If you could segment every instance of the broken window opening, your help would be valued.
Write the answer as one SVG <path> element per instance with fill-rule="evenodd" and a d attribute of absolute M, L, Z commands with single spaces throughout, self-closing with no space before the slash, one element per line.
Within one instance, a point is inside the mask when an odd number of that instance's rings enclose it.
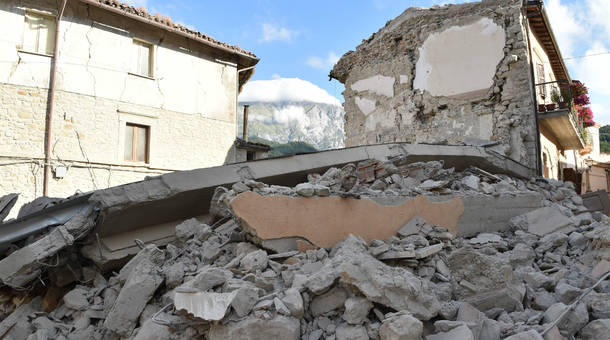
<path fill-rule="evenodd" d="M 133 73 L 142 76 L 152 78 L 153 76 L 153 45 L 142 41 L 134 39 L 133 41 L 134 51 L 134 69 Z"/>
<path fill-rule="evenodd" d="M 544 69 L 544 65 L 540 63 L 537 63 L 536 65 L 537 83 L 539 84 L 543 84 L 546 82 L 545 78 Z M 544 100 L 546 97 L 546 85 L 541 85 L 543 86 L 538 86 L 538 89 L 540 97 Z"/>
<path fill-rule="evenodd" d="M 149 163 L 150 127 L 142 125 L 127 123 L 125 130 L 125 138 L 124 159 L 125 161 Z"/>
<path fill-rule="evenodd" d="M 54 52 L 55 42 L 54 38 L 56 30 L 56 20 L 54 16 L 28 11 L 26 11 L 24 25 L 23 39 L 21 49 L 28 52 L 49 55 L 53 55 Z"/>

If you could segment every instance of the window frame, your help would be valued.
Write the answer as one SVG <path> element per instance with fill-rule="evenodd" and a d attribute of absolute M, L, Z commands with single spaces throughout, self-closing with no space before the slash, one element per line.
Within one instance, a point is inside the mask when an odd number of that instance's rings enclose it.
<path fill-rule="evenodd" d="M 123 161 L 133 163 L 150 164 L 150 151 L 151 131 L 151 127 L 147 125 L 140 124 L 129 122 L 125 123 L 125 133 L 128 129 L 132 128 L 131 153 L 131 159 L 125 159 L 125 151 L 128 146 L 128 141 L 129 140 L 125 139 L 124 144 Z M 138 134 L 136 132 L 138 128 L 143 128 L 146 132 L 145 155 L 145 160 L 141 161 L 137 159 Z"/>
<path fill-rule="evenodd" d="M 128 73 L 132 75 L 149 79 L 154 79 L 155 75 L 155 66 L 155 53 L 156 49 L 154 44 L 148 41 L 134 37 L 131 44 L 132 50 L 132 61 L 133 63 L 131 67 L 133 69 Z M 147 46 L 149 48 L 148 67 L 148 74 L 142 74 L 138 72 L 139 66 L 138 68 L 139 57 L 136 53 L 137 51 L 135 48 L 136 44 L 141 45 Z"/>
<path fill-rule="evenodd" d="M 538 84 L 538 93 L 543 100 L 545 100 L 547 95 L 547 88 L 546 90 L 547 85 L 540 85 L 545 83 L 546 82 L 545 73 L 545 68 L 543 63 L 537 62 L 536 65 L 536 80 Z"/>
<path fill-rule="evenodd" d="M 54 57 L 55 43 L 55 37 L 57 29 L 57 17 L 54 13 L 46 12 L 27 8 L 29 9 L 25 9 L 23 23 L 23 29 L 22 33 L 21 42 L 17 49 L 20 52 L 50 57 Z M 37 50 L 35 51 L 25 48 L 25 44 L 27 24 L 27 19 L 28 15 L 36 17 L 45 17 L 49 19 L 53 22 L 53 29 L 48 36 L 47 39 L 50 39 L 51 47 L 50 51 L 38 51 L 39 43 L 35 45 L 37 45 Z M 40 31 L 38 28 L 37 32 L 38 38 L 39 40 Z"/>

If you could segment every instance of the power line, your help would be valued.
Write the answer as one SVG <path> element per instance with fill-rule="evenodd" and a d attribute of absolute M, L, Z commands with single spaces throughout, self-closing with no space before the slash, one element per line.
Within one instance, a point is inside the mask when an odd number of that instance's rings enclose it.
<path fill-rule="evenodd" d="M 591 57 L 595 56 L 606 55 L 610 54 L 610 51 L 606 52 L 604 52 L 593 54 L 585 55 L 581 56 L 577 56 L 565 58 L 563 59 L 566 60 L 579 59 L 584 58 Z"/>

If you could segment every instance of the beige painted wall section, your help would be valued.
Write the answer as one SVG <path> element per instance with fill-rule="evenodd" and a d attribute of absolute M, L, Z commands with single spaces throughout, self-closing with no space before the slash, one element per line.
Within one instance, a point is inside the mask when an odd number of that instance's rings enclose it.
<path fill-rule="evenodd" d="M 590 184 L 590 188 L 589 186 L 590 191 L 594 192 L 598 190 L 604 190 L 609 191 L 607 179 L 607 175 L 606 168 L 596 166 L 592 166 L 589 171 L 588 176 Z"/>
<path fill-rule="evenodd" d="M 538 80 L 540 76 L 537 64 L 543 65 L 545 82 L 557 81 L 553 71 L 547 54 L 543 47 L 530 28 L 529 34 L 532 50 L 532 54 L 535 78 L 535 83 L 538 84 Z M 559 90 L 558 85 L 549 84 L 545 86 L 546 90 L 546 95 L 543 99 L 538 86 L 536 88 L 537 104 L 552 104 L 551 95 L 554 90 Z"/>
<path fill-rule="evenodd" d="M 555 179 L 557 180 L 561 179 L 561 165 L 560 167 L 561 156 L 559 151 L 555 143 L 550 139 L 552 138 L 547 136 L 543 133 L 540 134 L 541 150 L 541 159 L 543 163 L 543 169 L 546 167 L 548 170 L 548 174 L 547 178 Z"/>
<path fill-rule="evenodd" d="M 60 197 L 135 181 L 175 170 L 183 170 L 221 165 L 227 160 L 236 137 L 235 111 L 237 88 L 237 74 L 235 66 L 217 62 L 184 41 L 173 40 L 150 27 L 106 14 L 93 7 L 89 13 L 81 2 L 70 2 L 66 12 L 66 21 L 62 26 L 52 143 L 52 168 L 65 167 L 68 173 L 62 178 L 50 178 L 49 196 Z M 51 57 L 18 51 L 23 31 L 25 7 L 57 6 L 55 1 L 23 1 L 0 2 L 0 27 L 4 35 L 0 42 L 0 160 L 0 195 L 12 192 L 21 192 L 18 206 L 41 195 L 44 158 L 44 133 Z M 126 122 L 150 126 L 150 151 L 148 164 L 123 161 Z M 133 36 L 156 43 L 154 80 L 131 75 L 132 43 Z M 189 51 L 178 48 L 181 44 L 188 47 Z M 15 217 L 16 209 L 8 217 Z"/>

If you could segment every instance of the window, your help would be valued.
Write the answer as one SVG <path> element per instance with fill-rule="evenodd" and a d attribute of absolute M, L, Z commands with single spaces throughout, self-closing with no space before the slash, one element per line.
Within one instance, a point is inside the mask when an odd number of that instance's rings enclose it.
<path fill-rule="evenodd" d="M 139 75 L 147 77 L 153 77 L 153 45 L 147 43 L 139 40 L 133 40 L 134 54 L 134 69 L 133 73 Z"/>
<path fill-rule="evenodd" d="M 54 16 L 27 11 L 25 15 L 25 26 L 24 28 L 22 48 L 24 51 L 42 54 L 52 55 L 54 51 L 54 39 L 56 27 L 56 21 Z"/>
<path fill-rule="evenodd" d="M 149 163 L 149 149 L 150 131 L 148 126 L 127 123 L 125 130 L 125 137 L 124 160 L 128 161 Z"/>

